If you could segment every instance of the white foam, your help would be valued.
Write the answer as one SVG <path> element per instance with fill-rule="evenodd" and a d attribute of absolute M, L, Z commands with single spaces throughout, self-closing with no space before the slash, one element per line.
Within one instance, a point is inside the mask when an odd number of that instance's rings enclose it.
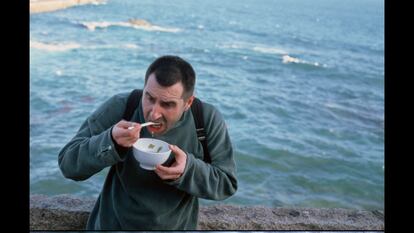
<path fill-rule="evenodd" d="M 76 49 L 81 47 L 81 45 L 73 42 L 63 43 L 44 43 L 30 40 L 30 47 L 33 48 L 41 50 L 44 50 L 52 52 L 60 52 L 69 50 Z"/>
<path fill-rule="evenodd" d="M 337 109 L 344 110 L 344 107 L 335 103 L 332 102 L 328 102 L 323 105 L 328 108 Z"/>
<path fill-rule="evenodd" d="M 92 2 L 89 4 L 98 5 L 105 5 L 108 3 L 105 1 L 101 0 L 97 0 Z"/>
<path fill-rule="evenodd" d="M 97 49 L 139 49 L 140 47 L 138 45 L 130 43 L 126 43 L 122 44 L 115 44 L 99 45 L 95 45 L 83 46 L 83 48 L 88 49 L 92 49 L 90 50 Z"/>
<path fill-rule="evenodd" d="M 88 30 L 93 31 L 98 27 L 99 28 L 105 28 L 110 26 L 114 24 L 113 23 L 107 22 L 82 22 L 81 24 L 87 28 Z"/>
<path fill-rule="evenodd" d="M 282 58 L 283 60 L 282 62 L 286 64 L 289 63 L 302 63 L 302 61 L 297 58 L 292 57 L 288 55 L 284 55 Z"/>
<path fill-rule="evenodd" d="M 283 49 L 276 47 L 269 46 L 261 44 L 250 43 L 246 42 L 236 42 L 234 43 L 229 43 L 221 45 L 218 45 L 218 47 L 228 49 L 226 48 L 235 49 L 244 49 L 251 50 L 257 52 L 269 54 L 276 54 L 283 55 L 289 53 Z"/>
<path fill-rule="evenodd" d="M 80 24 L 86 27 L 88 30 L 93 31 L 97 29 L 98 28 L 107 28 L 112 26 L 129 27 L 136 29 L 144 30 L 149 31 L 153 31 L 170 32 L 175 33 L 181 31 L 181 29 L 177 28 L 173 28 L 163 27 L 155 25 L 153 25 L 143 20 L 141 21 L 145 23 L 140 24 L 136 24 L 131 21 L 125 22 L 110 22 L 106 21 L 100 22 L 81 22 Z"/>
<path fill-rule="evenodd" d="M 181 31 L 181 29 L 177 28 L 169 28 L 157 26 L 139 26 L 133 25 L 132 27 L 136 29 L 140 29 L 148 31 L 154 31 L 167 32 L 176 33 Z"/>
<path fill-rule="evenodd" d="M 235 43 L 233 43 L 231 44 L 217 45 L 217 47 L 226 49 L 230 48 L 231 49 L 239 49 L 243 47 Z"/>
<path fill-rule="evenodd" d="M 140 47 L 135 44 L 124 44 L 123 47 L 126 48 L 133 49 L 137 49 Z"/>
<path fill-rule="evenodd" d="M 257 46 L 253 47 L 253 50 L 258 52 L 270 54 L 287 54 L 287 52 L 281 49 L 273 47 L 260 46 Z"/>
<path fill-rule="evenodd" d="M 225 49 L 232 49 L 249 50 L 265 54 L 273 54 L 282 56 L 282 62 L 285 64 L 293 63 L 300 64 L 304 64 L 319 67 L 328 67 L 324 64 L 321 64 L 317 62 L 311 62 L 303 60 L 300 59 L 295 57 L 289 56 L 289 52 L 284 49 L 267 45 L 244 42 L 235 42 L 231 43 L 227 43 L 218 45 L 215 46 L 217 47 Z M 243 57 L 242 57 L 245 61 L 247 58 L 247 56 Z"/>
<path fill-rule="evenodd" d="M 292 57 L 288 55 L 283 55 L 282 57 L 282 61 L 284 64 L 293 63 L 300 64 L 304 64 L 319 67 L 319 66 L 324 67 L 328 67 L 324 64 L 321 64 L 317 62 L 311 62 L 303 60 L 293 57 Z"/>

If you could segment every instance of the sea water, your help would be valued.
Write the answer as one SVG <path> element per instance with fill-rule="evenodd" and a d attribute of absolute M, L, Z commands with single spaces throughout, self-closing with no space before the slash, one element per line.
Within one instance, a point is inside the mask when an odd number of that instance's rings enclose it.
<path fill-rule="evenodd" d="M 258 1 L 244 0 L 207 1 L 195 0 L 160 1 L 144 0 L 109 0 L 103 3 L 79 6 L 53 12 L 30 15 L 30 192 L 51 195 L 67 193 L 80 196 L 97 197 L 102 187 L 108 168 L 82 182 L 76 182 L 63 177 L 58 167 L 57 157 L 60 150 L 76 133 L 83 121 L 101 104 L 115 94 L 143 87 L 146 68 L 156 57 L 167 54 L 179 55 L 193 65 L 197 75 L 196 96 L 218 108 L 226 121 L 234 147 L 238 178 L 238 192 L 221 203 L 244 205 L 319 207 L 334 207 L 364 209 L 384 209 L 384 6 L 381 0 L 262 0 Z M 145 19 L 150 25 L 139 26 L 130 24 L 129 19 Z M 218 202 L 200 200 L 204 206 Z"/>

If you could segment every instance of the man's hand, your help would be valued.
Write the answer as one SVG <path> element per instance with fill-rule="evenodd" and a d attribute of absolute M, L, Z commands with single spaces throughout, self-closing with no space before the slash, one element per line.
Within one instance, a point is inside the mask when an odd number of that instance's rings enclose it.
<path fill-rule="evenodd" d="M 168 179 L 174 180 L 178 179 L 183 173 L 185 168 L 187 157 L 186 153 L 178 147 L 174 145 L 169 145 L 169 147 L 174 154 L 175 156 L 175 161 L 170 167 L 166 167 L 161 165 L 157 165 L 155 171 L 155 172 L 161 179 L 166 180 L 170 180 Z"/>
<path fill-rule="evenodd" d="M 119 122 L 113 127 L 112 132 L 112 137 L 118 145 L 125 147 L 130 147 L 139 139 L 140 135 L 141 125 L 137 123 L 133 122 L 129 122 L 124 120 L 122 120 Z M 132 126 L 133 128 L 131 129 L 127 129 Z"/>

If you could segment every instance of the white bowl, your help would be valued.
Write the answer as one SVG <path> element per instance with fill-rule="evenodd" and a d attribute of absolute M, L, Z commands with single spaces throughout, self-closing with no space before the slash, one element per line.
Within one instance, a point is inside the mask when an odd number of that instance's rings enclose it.
<path fill-rule="evenodd" d="M 169 144 L 161 140 L 150 138 L 139 138 L 133 145 L 133 154 L 135 158 L 139 163 L 140 167 L 147 170 L 155 170 L 156 165 L 164 163 L 168 158 L 171 152 L 169 148 Z"/>

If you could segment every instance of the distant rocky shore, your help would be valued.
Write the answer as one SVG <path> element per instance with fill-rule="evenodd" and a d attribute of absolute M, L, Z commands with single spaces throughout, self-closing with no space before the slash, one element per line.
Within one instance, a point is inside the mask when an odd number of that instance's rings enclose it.
<path fill-rule="evenodd" d="M 70 7 L 78 5 L 91 4 L 96 4 L 104 2 L 105 1 L 99 0 L 30 0 L 30 13 L 36 13 L 49 12 L 67 8 Z"/>
<path fill-rule="evenodd" d="M 333 208 L 275 208 L 256 206 L 214 205 L 216 206 L 200 206 L 200 212 L 198 229 L 201 230 L 349 230 L 380 231 L 384 231 L 384 215 L 383 211 L 368 211 Z M 34 194 L 30 196 L 30 230 L 81 230 L 85 229 L 86 222 L 95 200 L 92 198 L 80 198 L 69 195 L 47 196 Z"/>

